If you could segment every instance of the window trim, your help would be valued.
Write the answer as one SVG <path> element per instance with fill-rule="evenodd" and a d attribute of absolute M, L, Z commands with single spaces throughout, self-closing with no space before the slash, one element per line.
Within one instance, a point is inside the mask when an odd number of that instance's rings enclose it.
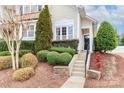
<path fill-rule="evenodd" d="M 23 14 L 36 12 L 39 12 L 39 7 L 38 6 L 40 5 L 35 5 L 37 6 L 37 10 L 35 11 L 30 11 L 32 10 L 32 6 L 35 6 L 33 5 L 23 5 L 22 8 L 23 6 L 22 10 Z M 25 12 L 25 7 L 28 6 L 29 6 L 29 12 Z M 41 8 L 42 10 L 42 6 L 41 4 Z"/>
<path fill-rule="evenodd" d="M 26 30 L 27 34 L 27 36 L 25 38 L 23 35 L 23 40 L 34 40 L 36 35 L 35 36 L 36 28 L 36 22 L 29 22 L 29 26 L 32 25 L 34 26 L 34 36 L 30 37 L 29 36 L 28 31 L 29 33 L 29 28 Z"/>
<path fill-rule="evenodd" d="M 57 40 L 56 35 L 57 37 L 56 28 L 58 28 L 59 26 L 60 30 L 60 40 L 64 40 L 62 38 L 62 27 L 66 27 L 66 40 L 70 39 L 68 40 L 70 40 L 74 38 L 74 24 L 73 20 L 68 19 L 70 20 L 67 19 L 65 20 L 61 20 L 56 22 L 55 25 L 55 40 Z M 67 27 L 71 25 L 72 27 L 72 37 L 73 38 L 69 39 L 69 33 L 68 30 L 69 32 L 69 27 Z"/>

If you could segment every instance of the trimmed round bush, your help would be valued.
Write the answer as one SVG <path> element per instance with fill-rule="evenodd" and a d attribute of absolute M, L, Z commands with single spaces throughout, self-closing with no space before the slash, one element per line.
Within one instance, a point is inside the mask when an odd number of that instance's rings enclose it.
<path fill-rule="evenodd" d="M 59 57 L 59 53 L 57 52 L 49 52 L 47 55 L 47 59 L 49 64 L 54 65 L 58 64 L 57 63 L 58 57 Z"/>
<path fill-rule="evenodd" d="M 71 56 L 69 53 L 61 53 L 59 59 L 57 60 L 57 64 L 62 65 L 68 65 L 70 62 L 72 58 L 72 54 Z"/>
<path fill-rule="evenodd" d="M 50 52 L 47 50 L 42 50 L 38 52 L 37 51 L 37 56 L 39 61 L 47 61 L 47 54 Z"/>
<path fill-rule="evenodd" d="M 68 53 L 72 55 L 74 55 L 76 52 L 76 50 L 72 48 L 68 48 L 60 47 L 53 47 L 48 50 L 53 51 L 55 51 L 61 53 L 67 52 Z"/>
<path fill-rule="evenodd" d="M 36 56 L 31 53 L 29 53 L 24 55 L 23 55 L 20 60 L 20 66 L 21 68 L 28 67 L 35 67 L 37 65 L 38 61 Z"/>
<path fill-rule="evenodd" d="M 15 80 L 19 81 L 23 81 L 28 79 L 35 74 L 34 69 L 30 67 L 25 67 L 27 68 L 22 68 L 18 70 L 16 70 L 13 74 L 12 79 Z"/>
<path fill-rule="evenodd" d="M 60 54 L 56 52 L 50 52 L 49 54 L 48 52 L 47 59 L 49 64 L 54 65 L 68 65 L 72 58 L 72 55 L 68 53 L 62 53 Z"/>
<path fill-rule="evenodd" d="M 10 68 L 12 67 L 12 61 L 11 56 L 0 56 L 0 70 Z"/>

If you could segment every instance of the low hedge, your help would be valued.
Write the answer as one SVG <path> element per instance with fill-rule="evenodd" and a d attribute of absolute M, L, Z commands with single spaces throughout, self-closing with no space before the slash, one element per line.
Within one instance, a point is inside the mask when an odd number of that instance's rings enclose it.
<path fill-rule="evenodd" d="M 32 52 L 31 50 L 20 50 L 19 53 L 20 58 L 21 57 L 25 54 L 29 53 L 33 53 Z M 11 55 L 9 51 L 2 51 L 1 53 L 0 51 L 0 56 L 10 56 Z"/>
<path fill-rule="evenodd" d="M 22 50 L 30 50 L 35 51 L 34 42 L 35 41 L 29 40 L 27 41 L 22 41 L 20 48 Z M 0 40 L 0 51 L 8 51 L 8 48 L 6 42 L 2 40 L 1 42 Z"/>
<path fill-rule="evenodd" d="M 12 79 L 18 81 L 23 81 L 28 79 L 35 74 L 34 69 L 30 67 L 25 67 L 27 68 L 22 68 L 18 70 L 15 71 L 12 76 Z"/>
<path fill-rule="evenodd" d="M 30 67 L 34 67 L 32 68 L 36 67 L 36 66 L 38 63 L 37 57 L 31 53 L 29 53 L 24 55 L 23 55 L 20 60 L 20 66 L 21 68 Z"/>
<path fill-rule="evenodd" d="M 47 50 L 42 50 L 38 52 L 37 53 L 37 57 L 39 61 L 47 61 L 47 54 L 50 52 Z"/>
<path fill-rule="evenodd" d="M 76 51 L 78 46 L 79 40 L 77 39 L 73 39 L 71 40 L 67 40 L 53 41 L 52 43 L 53 47 L 62 47 L 69 48 L 67 47 L 74 48 Z"/>
<path fill-rule="evenodd" d="M 68 53 L 72 55 L 74 55 L 76 52 L 76 50 L 72 48 L 68 48 L 60 47 L 53 47 L 48 50 L 53 51 L 55 51 L 61 53 L 67 52 Z"/>
<path fill-rule="evenodd" d="M 0 70 L 10 68 L 12 67 L 12 61 L 11 56 L 0 56 Z"/>
<path fill-rule="evenodd" d="M 11 55 L 9 51 L 2 51 L 1 53 L 0 51 L 0 56 L 10 56 Z"/>
<path fill-rule="evenodd" d="M 72 57 L 73 56 L 68 53 L 61 53 L 53 52 L 49 52 L 47 56 L 48 63 L 52 65 L 68 65 L 70 62 L 72 58 Z"/>
<path fill-rule="evenodd" d="M 70 40 L 64 40 L 56 41 L 52 41 L 52 46 L 55 47 L 62 47 L 69 48 L 67 47 L 74 48 L 76 51 L 77 49 L 79 40 L 77 39 L 74 39 Z M 34 40 L 26 40 L 28 41 L 24 40 L 23 40 L 20 47 L 21 50 L 33 50 L 31 51 L 35 52 L 35 49 Z M 5 42 L 6 41 L 1 40 L 0 43 L 0 51 L 8 51 L 8 48 Z"/>

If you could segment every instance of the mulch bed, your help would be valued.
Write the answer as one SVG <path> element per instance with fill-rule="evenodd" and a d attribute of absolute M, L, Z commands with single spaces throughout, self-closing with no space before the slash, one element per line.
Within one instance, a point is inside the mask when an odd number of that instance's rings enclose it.
<path fill-rule="evenodd" d="M 102 76 L 100 80 L 90 79 L 92 78 L 87 78 L 84 86 L 86 88 L 102 88 L 100 87 L 105 88 L 117 88 L 124 87 L 124 58 L 121 57 L 121 56 L 113 54 L 102 54 L 103 59 L 108 59 L 108 61 L 111 57 L 115 57 L 116 58 L 117 66 L 117 72 L 113 77 L 111 80 L 105 80 Z M 91 56 L 91 60 L 90 69 L 93 69 L 98 70 L 95 66 L 95 55 L 97 54 L 93 53 Z"/>
<path fill-rule="evenodd" d="M 53 66 L 49 65 L 46 63 L 39 63 L 35 70 L 35 75 L 28 80 L 24 81 L 14 81 L 12 80 L 12 76 L 13 70 L 11 69 L 4 70 L 0 71 L 0 87 L 3 88 L 58 88 L 62 86 L 62 85 L 68 78 L 67 76 L 63 76 L 58 74 L 54 74 L 53 71 Z"/>

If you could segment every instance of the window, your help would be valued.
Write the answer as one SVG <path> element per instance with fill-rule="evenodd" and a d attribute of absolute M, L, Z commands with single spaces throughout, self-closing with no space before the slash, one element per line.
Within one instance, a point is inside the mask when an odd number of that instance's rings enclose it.
<path fill-rule="evenodd" d="M 31 5 L 31 12 L 37 12 L 37 5 Z"/>
<path fill-rule="evenodd" d="M 62 27 L 62 40 L 66 40 L 67 31 L 66 27 Z"/>
<path fill-rule="evenodd" d="M 28 13 L 41 11 L 42 7 L 41 5 L 25 5 L 21 8 L 23 9 L 23 13 Z"/>
<path fill-rule="evenodd" d="M 72 39 L 73 37 L 73 25 L 69 25 L 68 28 L 68 39 Z"/>
<path fill-rule="evenodd" d="M 57 27 L 56 30 L 56 39 L 59 40 L 60 40 L 60 27 Z"/>
<path fill-rule="evenodd" d="M 42 7 L 42 5 L 38 5 L 38 11 L 41 11 Z"/>
<path fill-rule="evenodd" d="M 27 39 L 28 38 L 34 38 L 35 36 L 35 24 L 30 24 L 27 30 L 25 32 L 24 30 L 23 37 Z"/>
<path fill-rule="evenodd" d="M 24 8 L 24 13 L 29 13 L 30 11 L 30 6 L 29 5 L 25 5 Z"/>
<path fill-rule="evenodd" d="M 55 29 L 56 35 L 55 36 L 55 40 L 62 40 L 73 39 L 74 32 L 73 34 L 74 30 L 73 32 L 74 28 L 73 21 L 72 19 L 65 19 L 63 20 L 57 21 L 55 24 Z"/>
<path fill-rule="evenodd" d="M 28 37 L 34 37 L 35 32 L 34 34 L 34 32 L 35 28 L 34 30 L 34 25 L 31 25 L 29 26 Z"/>

